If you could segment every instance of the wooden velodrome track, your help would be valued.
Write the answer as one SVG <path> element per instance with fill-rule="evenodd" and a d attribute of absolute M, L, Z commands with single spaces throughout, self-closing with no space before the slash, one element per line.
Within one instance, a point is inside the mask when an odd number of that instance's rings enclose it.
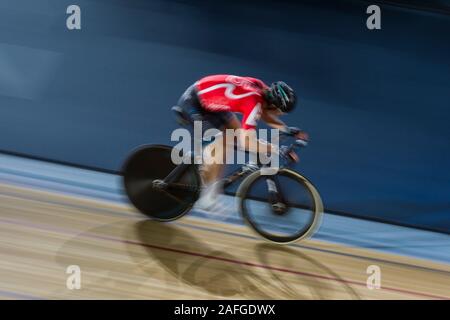
<path fill-rule="evenodd" d="M 0 298 L 7 299 L 229 299 L 450 299 L 450 266 L 446 264 L 319 241 L 313 239 L 289 246 L 271 245 L 254 236 L 247 227 L 188 216 L 176 222 L 162 224 L 146 220 L 126 204 L 44 190 L 3 180 L 0 184 Z M 66 286 L 66 268 L 71 265 L 78 265 L 81 270 L 81 289 L 69 290 Z M 368 289 L 366 285 L 367 275 L 366 270 L 369 265 L 378 265 L 382 272 L 381 289 Z"/>

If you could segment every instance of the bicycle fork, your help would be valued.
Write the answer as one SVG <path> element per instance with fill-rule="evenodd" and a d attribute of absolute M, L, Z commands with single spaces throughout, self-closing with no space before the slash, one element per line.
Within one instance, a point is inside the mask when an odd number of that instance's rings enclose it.
<path fill-rule="evenodd" d="M 268 190 L 268 199 L 269 203 L 272 207 L 273 212 L 276 214 L 281 215 L 285 213 L 287 209 L 287 208 L 286 204 L 282 196 L 278 181 L 274 179 L 270 178 L 266 178 L 266 183 Z"/>

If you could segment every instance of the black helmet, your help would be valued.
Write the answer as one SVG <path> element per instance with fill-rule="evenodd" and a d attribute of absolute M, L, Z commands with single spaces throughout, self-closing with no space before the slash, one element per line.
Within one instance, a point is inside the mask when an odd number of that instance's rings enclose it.
<path fill-rule="evenodd" d="M 286 113 L 290 112 L 294 109 L 296 102 L 296 96 L 293 89 L 284 82 L 278 81 L 271 84 L 269 89 L 267 91 L 266 96 L 269 103 L 274 105 L 283 112 Z"/>

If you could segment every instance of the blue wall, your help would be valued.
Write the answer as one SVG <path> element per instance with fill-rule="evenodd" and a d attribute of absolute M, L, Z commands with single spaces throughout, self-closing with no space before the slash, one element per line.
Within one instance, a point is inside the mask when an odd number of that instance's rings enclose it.
<path fill-rule="evenodd" d="M 229 73 L 259 77 L 268 82 L 282 79 L 295 86 L 301 98 L 301 107 L 286 122 L 305 128 L 311 134 L 311 146 L 306 150 L 298 168 L 315 183 L 323 196 L 326 208 L 389 221 L 433 228 L 450 232 L 450 89 L 450 16 L 382 5 L 382 31 L 368 31 L 365 26 L 367 1 L 343 1 L 263 2 L 251 0 L 219 2 L 210 1 L 76 0 L 82 11 L 82 31 L 70 31 L 65 28 L 66 8 L 73 1 L 57 0 L 2 0 L 0 4 L 0 149 L 109 169 L 117 170 L 130 150 L 143 143 L 168 143 L 171 131 L 176 127 L 169 110 L 186 87 L 199 77 L 213 73 Z"/>

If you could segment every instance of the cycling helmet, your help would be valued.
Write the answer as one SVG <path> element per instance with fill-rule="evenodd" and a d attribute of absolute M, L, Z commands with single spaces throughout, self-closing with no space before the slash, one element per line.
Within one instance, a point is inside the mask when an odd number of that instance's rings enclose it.
<path fill-rule="evenodd" d="M 269 103 L 274 105 L 283 112 L 286 113 L 290 112 L 294 109 L 296 102 L 296 96 L 293 89 L 284 82 L 282 81 L 278 81 L 273 83 L 272 83 L 266 93 L 266 97 Z"/>

